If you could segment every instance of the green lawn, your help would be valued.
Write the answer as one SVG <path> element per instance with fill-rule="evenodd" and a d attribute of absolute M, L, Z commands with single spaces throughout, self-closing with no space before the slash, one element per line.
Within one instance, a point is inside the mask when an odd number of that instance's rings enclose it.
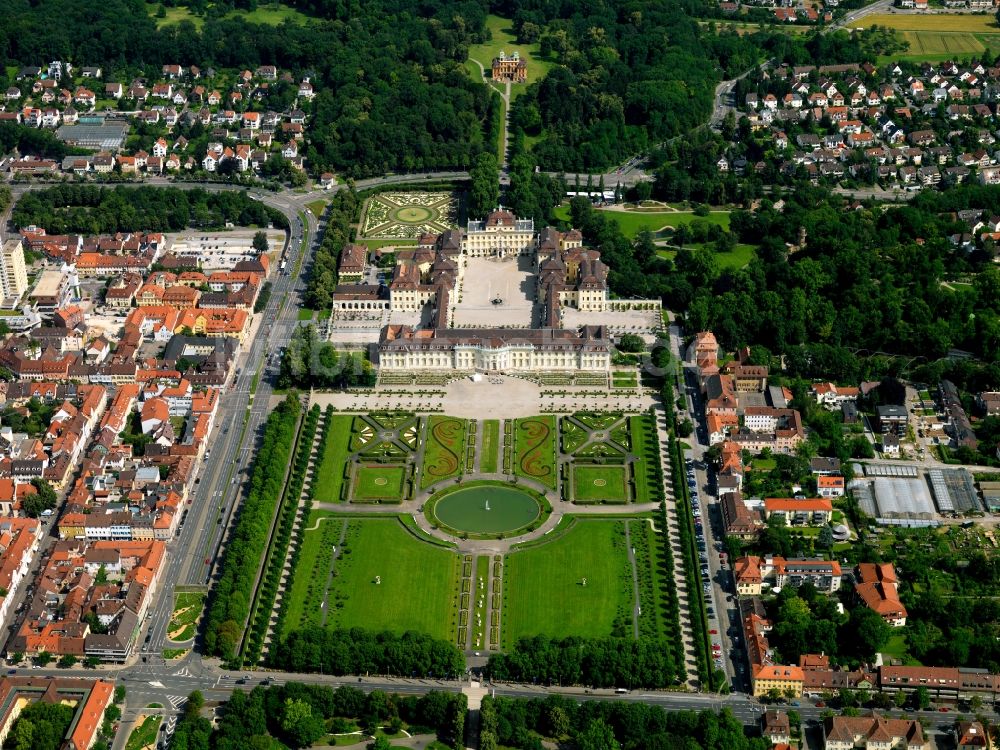
<path fill-rule="evenodd" d="M 306 206 L 316 218 L 320 218 L 323 214 L 327 205 L 327 201 L 321 199 L 307 203 Z"/>
<path fill-rule="evenodd" d="M 329 577 L 331 560 L 346 519 L 334 516 L 330 511 L 314 511 L 308 514 L 301 549 L 287 594 L 283 599 L 282 606 L 286 608 L 284 626 L 285 633 L 301 627 L 319 627 L 322 623 L 323 612 L 313 600 L 320 603 Z"/>
<path fill-rule="evenodd" d="M 420 483 L 421 488 L 425 488 L 444 479 L 461 475 L 463 463 L 465 438 L 467 426 L 465 420 L 433 414 L 428 420 Z"/>
<path fill-rule="evenodd" d="M 277 26 L 288 20 L 298 23 L 306 23 L 310 21 L 310 17 L 290 7 L 277 3 L 262 3 L 255 11 L 234 10 L 227 14 L 226 18 L 242 17 L 248 22 L 265 25 Z M 147 13 L 155 19 L 158 28 L 184 21 L 189 21 L 194 24 L 195 28 L 200 30 L 204 24 L 204 19 L 192 13 L 188 7 L 165 7 L 166 15 L 162 18 L 156 18 L 156 14 L 160 5 L 158 2 L 146 2 Z"/>
<path fill-rule="evenodd" d="M 473 45 L 469 48 L 469 60 L 466 67 L 476 80 L 480 80 L 480 71 L 473 61 L 480 62 L 487 76 L 482 80 L 489 79 L 493 59 L 502 51 L 509 55 L 516 51 L 527 63 L 527 80 L 525 84 L 512 84 L 512 98 L 517 98 L 526 86 L 543 77 L 555 63 L 541 58 L 538 44 L 525 45 L 517 44 L 513 31 L 511 21 L 495 15 L 488 15 L 486 25 L 492 36 L 491 40 L 483 44 Z"/>
<path fill-rule="evenodd" d="M 451 640 L 454 630 L 452 621 L 456 619 L 460 558 L 457 554 L 415 539 L 396 518 L 350 520 L 343 553 L 336 563 L 337 575 L 333 580 L 330 598 L 330 619 L 333 625 L 346 628 L 356 627 L 384 629 L 399 633 L 414 630 Z M 306 605 L 308 609 L 319 609 L 321 593 Z"/>
<path fill-rule="evenodd" d="M 406 466 L 395 466 L 365 465 L 358 469 L 352 493 L 352 500 L 361 502 L 384 501 L 399 503 L 404 499 L 406 480 Z"/>
<path fill-rule="evenodd" d="M 624 538 L 623 521 L 580 519 L 573 527 L 553 541 L 512 553 L 506 556 L 503 640 L 508 648 L 520 638 L 539 635 L 563 638 L 567 636 L 606 637 L 612 633 L 616 621 L 625 616 L 633 596 Z"/>
<path fill-rule="evenodd" d="M 483 473 L 495 473 L 497 470 L 498 458 L 498 450 L 500 442 L 500 425 L 499 420 L 485 420 L 482 424 L 482 453 L 480 457 L 480 471 Z"/>
<path fill-rule="evenodd" d="M 199 592 L 185 592 L 175 594 L 174 608 L 168 628 L 168 636 L 172 640 L 180 642 L 188 640 L 194 636 L 196 624 L 202 613 L 206 596 Z"/>
<path fill-rule="evenodd" d="M 332 416 L 327 435 L 325 449 L 316 474 L 314 497 L 317 502 L 340 502 L 345 468 L 348 455 L 348 444 L 350 439 L 353 416 L 336 414 Z"/>
<path fill-rule="evenodd" d="M 616 221 L 624 234 L 631 239 L 645 229 L 656 232 L 666 227 L 676 227 L 682 224 L 689 224 L 699 220 L 721 226 L 725 230 L 729 230 L 730 211 L 712 211 L 706 216 L 698 216 L 690 211 L 618 211 L 603 209 L 596 209 L 606 216 Z M 556 218 L 569 222 L 570 216 L 569 205 L 558 206 L 554 211 Z"/>
<path fill-rule="evenodd" d="M 514 429 L 514 445 L 515 449 L 514 474 L 531 478 L 553 488 L 556 488 L 557 474 L 555 459 L 556 438 L 557 434 L 555 416 L 546 415 L 515 420 Z"/>
<path fill-rule="evenodd" d="M 573 481 L 573 500 L 581 502 L 603 502 L 624 503 L 628 502 L 627 474 L 625 466 L 603 466 L 574 464 L 572 469 Z"/>
<path fill-rule="evenodd" d="M 142 748 L 156 744 L 158 730 L 163 717 L 159 715 L 152 715 L 146 717 L 141 724 L 137 725 L 130 734 L 125 746 L 125 750 L 142 750 Z"/>
<path fill-rule="evenodd" d="M 635 503 L 641 503 L 652 502 L 662 500 L 662 486 L 654 486 L 654 482 L 661 483 L 660 475 L 656 473 L 657 459 L 655 454 L 659 449 L 655 427 L 645 415 L 634 415 L 629 418 L 629 428 L 631 435 L 632 451 L 640 458 L 633 466 L 633 473 L 635 485 Z"/>

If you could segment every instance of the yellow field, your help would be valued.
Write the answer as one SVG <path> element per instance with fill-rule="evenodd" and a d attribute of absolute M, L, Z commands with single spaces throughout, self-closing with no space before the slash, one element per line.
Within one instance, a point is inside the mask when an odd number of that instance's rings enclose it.
<path fill-rule="evenodd" d="M 906 14 L 872 14 L 852 24 L 852 28 L 867 28 L 876 25 L 901 31 L 962 32 L 999 34 L 1000 29 L 993 15 L 979 14 L 936 14 L 928 15 Z"/>

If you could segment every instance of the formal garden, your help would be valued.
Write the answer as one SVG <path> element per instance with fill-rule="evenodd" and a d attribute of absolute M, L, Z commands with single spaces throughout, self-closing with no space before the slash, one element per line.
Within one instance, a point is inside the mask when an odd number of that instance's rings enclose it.
<path fill-rule="evenodd" d="M 555 490 L 558 477 L 556 462 L 556 416 L 545 415 L 515 420 L 513 424 L 513 455 L 511 463 L 515 475 L 534 480 Z"/>
<path fill-rule="evenodd" d="M 454 550 L 426 539 L 409 523 L 400 518 L 346 518 L 330 512 L 312 511 L 304 538 L 304 544 L 287 597 L 288 603 L 283 625 L 286 633 L 306 627 L 373 628 L 398 633 L 414 630 L 450 640 L 456 626 L 459 591 L 460 557 Z"/>
<path fill-rule="evenodd" d="M 361 235 L 365 239 L 375 240 L 384 239 L 415 239 L 426 233 L 439 234 L 456 227 L 459 219 L 460 199 L 458 193 L 410 191 L 404 192 L 395 191 L 377 194 L 369 198 L 364 210 Z"/>
<path fill-rule="evenodd" d="M 623 630 L 631 623 L 629 613 L 633 595 L 622 522 L 578 521 L 555 539 L 508 555 L 505 566 L 504 618 L 503 641 L 508 647 L 522 637 L 541 635 L 552 637 L 607 637 L 617 629 Z"/>
<path fill-rule="evenodd" d="M 668 611 L 670 567 L 656 515 L 646 506 L 623 513 L 631 505 L 662 500 L 662 477 L 652 416 L 581 412 L 570 416 L 544 415 L 513 420 L 468 420 L 448 416 L 390 412 L 349 415 L 330 412 L 317 431 L 311 500 L 318 503 L 305 511 L 288 583 L 278 602 L 277 638 L 285 640 L 314 627 L 323 630 L 373 626 L 400 635 L 410 630 L 446 640 L 464 650 L 497 653 L 528 636 L 643 639 L 676 638 L 676 617 Z M 399 512 L 377 516 L 337 511 L 336 504 L 402 504 Z M 485 541 L 505 542 L 506 554 L 485 555 L 465 545 Z M 574 505 L 608 505 L 607 515 L 572 516 Z M 550 519 L 557 506 L 563 515 Z"/>

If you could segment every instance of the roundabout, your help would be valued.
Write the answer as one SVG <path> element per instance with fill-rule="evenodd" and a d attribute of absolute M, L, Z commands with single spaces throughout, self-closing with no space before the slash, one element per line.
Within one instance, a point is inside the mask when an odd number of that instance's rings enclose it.
<path fill-rule="evenodd" d="M 475 481 L 460 484 L 435 493 L 424 506 L 424 514 L 430 523 L 446 533 L 464 538 L 502 538 L 516 535 L 535 529 L 551 512 L 551 507 L 543 495 L 532 490 L 501 482 Z"/>

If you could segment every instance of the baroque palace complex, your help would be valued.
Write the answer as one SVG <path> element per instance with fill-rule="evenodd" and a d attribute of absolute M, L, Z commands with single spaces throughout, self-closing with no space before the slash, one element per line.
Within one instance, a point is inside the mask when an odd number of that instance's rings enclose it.
<path fill-rule="evenodd" d="M 566 307 L 585 313 L 604 313 L 614 310 L 660 307 L 654 300 L 609 300 L 608 269 L 597 250 L 584 247 L 580 231 L 560 232 L 550 226 L 536 232 L 533 220 L 516 218 L 509 210 L 494 210 L 482 221 L 469 221 L 465 230 L 456 229 L 420 236 L 416 248 L 399 249 L 388 284 L 340 283 L 334 295 L 334 318 L 356 312 L 382 312 L 391 321 L 378 332 L 378 367 L 387 370 L 479 370 L 488 371 L 609 370 L 613 343 L 607 325 L 566 326 L 563 320 Z M 507 326 L 502 321 L 508 300 L 486 293 L 490 299 L 469 299 L 465 305 L 494 305 L 498 316 L 481 316 L 489 326 L 456 321 L 463 298 L 476 296 L 471 286 L 482 286 L 482 275 L 491 275 L 490 260 L 501 267 L 525 269 L 524 279 L 516 293 L 527 297 L 520 302 L 533 323 L 528 326 Z M 364 278 L 366 248 L 361 245 L 345 246 L 338 269 L 340 281 Z M 421 316 L 417 324 L 395 322 L 391 319 L 407 314 Z M 467 283 L 474 274 L 480 277 L 475 285 Z"/>

